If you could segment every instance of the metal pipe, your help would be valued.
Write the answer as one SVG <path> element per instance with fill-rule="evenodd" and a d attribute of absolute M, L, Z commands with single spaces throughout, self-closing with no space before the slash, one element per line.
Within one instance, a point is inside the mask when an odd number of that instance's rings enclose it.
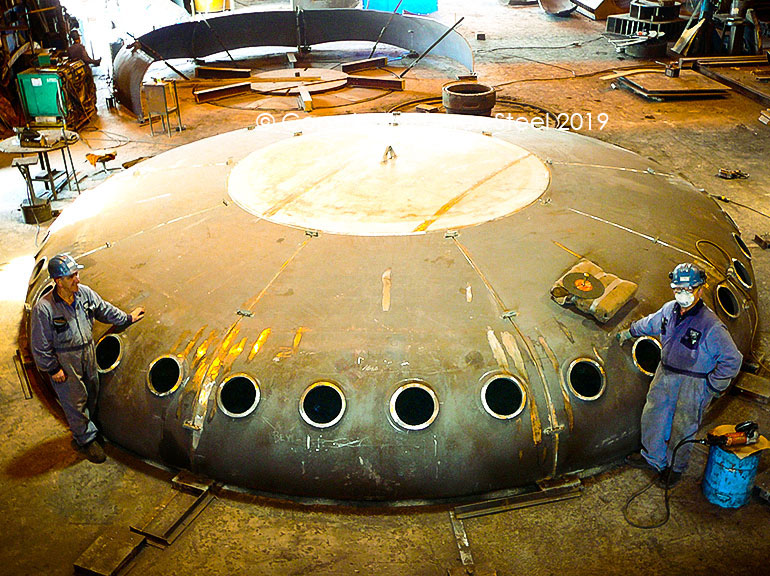
<path fill-rule="evenodd" d="M 390 25 L 394 17 L 397 12 L 403 1 L 404 0 L 399 0 L 399 1 L 392 13 L 387 23 L 381 30 L 368 58 L 372 58 L 379 43 L 382 37 L 386 30 Z"/>
<path fill-rule="evenodd" d="M 403 76 L 407 73 L 418 63 L 450 33 L 464 20 L 464 15 L 451 27 L 443 34 L 426 50 L 408 67 L 399 75 L 399 78 L 403 78 Z"/>

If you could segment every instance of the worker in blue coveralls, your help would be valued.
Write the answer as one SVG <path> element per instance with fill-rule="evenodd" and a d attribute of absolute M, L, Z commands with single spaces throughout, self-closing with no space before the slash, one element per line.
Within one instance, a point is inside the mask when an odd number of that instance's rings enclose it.
<path fill-rule="evenodd" d="M 142 319 L 144 315 L 144 309 L 140 307 L 127 314 L 101 298 L 95 291 L 80 283 L 78 271 L 84 267 L 67 254 L 59 254 L 50 259 L 47 270 L 56 288 L 38 300 L 31 312 L 31 345 L 33 357 L 39 370 L 49 375 L 73 436 L 72 446 L 90 461 L 96 463 L 104 462 L 106 458 L 105 452 L 97 440 L 98 431 L 90 416 L 94 413 L 99 387 L 99 380 L 92 331 L 94 320 L 124 328 Z"/>
<path fill-rule="evenodd" d="M 626 457 L 626 463 L 637 468 L 647 468 L 658 472 L 658 484 L 672 486 L 679 481 L 689 461 L 692 444 L 687 442 L 677 450 L 676 461 L 672 462 L 673 451 L 679 442 L 694 435 L 698 431 L 703 413 L 710 400 L 721 395 L 741 369 L 742 357 L 725 326 L 701 298 L 706 279 L 705 272 L 691 263 L 678 264 L 669 276 L 675 300 L 667 302 L 660 310 L 631 324 L 629 328 L 618 333 L 617 338 L 621 344 L 635 337 L 646 336 L 659 337 L 662 347 L 661 358 L 648 392 L 641 419 L 642 451 Z"/>

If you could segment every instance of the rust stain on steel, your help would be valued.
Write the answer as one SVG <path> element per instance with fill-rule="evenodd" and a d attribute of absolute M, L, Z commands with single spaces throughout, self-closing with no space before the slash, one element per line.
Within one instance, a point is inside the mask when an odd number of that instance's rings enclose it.
<path fill-rule="evenodd" d="M 207 325 L 200 327 L 200 328 L 189 342 L 184 350 L 179 356 L 182 360 L 186 359 L 194 347 L 197 342 L 200 338 L 207 327 Z"/>
<path fill-rule="evenodd" d="M 250 352 L 248 357 L 247 362 L 250 362 L 263 347 L 265 343 L 270 335 L 272 330 L 271 328 L 264 328 L 257 339 L 254 344 Z"/>
<path fill-rule="evenodd" d="M 492 329 L 488 326 L 487 333 L 487 338 L 494 357 L 498 365 L 502 370 L 509 371 L 509 367 L 504 348 L 500 342 Z"/>
<path fill-rule="evenodd" d="M 388 268 L 383 272 L 382 277 L 382 309 L 385 313 L 390 310 L 391 302 L 392 270 L 392 269 Z"/>
<path fill-rule="evenodd" d="M 544 337 L 540 335 L 539 340 L 547 355 L 551 362 L 555 372 L 558 375 L 560 383 L 560 389 L 563 397 L 565 410 L 567 415 L 570 433 L 572 432 L 574 425 L 574 416 L 569 396 L 566 390 L 566 384 L 564 380 L 563 374 L 559 366 L 558 360 L 555 354 L 548 344 Z"/>
<path fill-rule="evenodd" d="M 293 254 L 283 263 L 279 269 L 268 282 L 264 288 L 253 298 L 244 304 L 243 309 L 254 312 L 253 309 L 278 277 L 289 265 L 299 253 L 310 241 L 313 238 L 309 235 L 297 248 Z"/>
<path fill-rule="evenodd" d="M 433 223 L 444 215 L 471 193 L 494 178 L 533 154 L 528 153 L 508 163 L 498 170 L 494 171 L 478 181 L 464 191 L 448 201 L 436 211 L 432 217 L 427 219 L 415 228 L 413 232 L 423 232 L 429 228 Z"/>
<path fill-rule="evenodd" d="M 508 353 L 513 359 L 516 370 L 521 377 L 526 379 L 527 375 L 523 357 L 519 347 L 515 340 L 515 337 L 510 332 L 504 331 L 501 334 L 503 344 Z"/>

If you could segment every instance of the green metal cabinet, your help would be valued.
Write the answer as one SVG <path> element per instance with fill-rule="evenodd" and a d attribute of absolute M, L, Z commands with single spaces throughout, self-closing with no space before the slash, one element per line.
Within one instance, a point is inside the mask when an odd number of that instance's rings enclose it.
<path fill-rule="evenodd" d="M 18 74 L 17 79 L 19 93 L 28 121 L 33 122 L 39 117 L 52 117 L 64 119 L 67 115 L 66 100 L 63 96 L 62 79 L 56 71 L 29 69 Z"/>

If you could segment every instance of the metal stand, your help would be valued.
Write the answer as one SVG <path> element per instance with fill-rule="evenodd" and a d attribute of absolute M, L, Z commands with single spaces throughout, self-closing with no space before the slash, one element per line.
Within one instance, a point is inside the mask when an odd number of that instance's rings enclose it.
<path fill-rule="evenodd" d="M 150 126 L 152 135 L 154 136 L 153 121 L 153 115 L 160 117 L 165 132 L 171 137 L 170 117 L 171 113 L 176 112 L 177 120 L 177 130 L 182 131 L 183 129 L 179 107 L 177 89 L 175 81 L 172 80 L 167 82 L 149 83 L 143 86 L 146 98 L 147 106 L 147 116 Z"/>
<path fill-rule="evenodd" d="M 22 203 L 21 208 L 24 215 L 25 222 L 29 224 L 37 224 L 51 219 L 52 215 L 50 203 L 49 199 L 41 200 L 35 194 L 32 178 L 30 174 L 30 166 L 37 164 L 37 160 L 33 157 L 19 157 L 12 160 L 12 166 L 16 167 L 20 172 L 25 181 L 27 188 L 27 204 Z"/>

